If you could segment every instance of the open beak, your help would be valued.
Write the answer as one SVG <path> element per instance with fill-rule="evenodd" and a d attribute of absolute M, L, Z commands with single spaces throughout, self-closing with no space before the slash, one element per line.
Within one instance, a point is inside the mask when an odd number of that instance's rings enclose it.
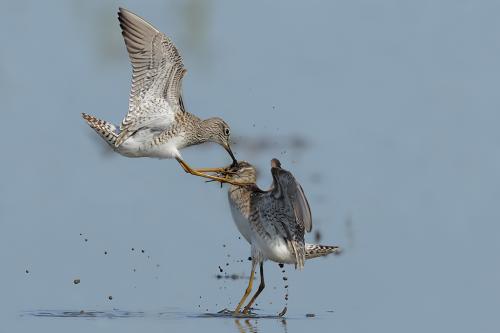
<path fill-rule="evenodd" d="M 230 166 L 232 167 L 237 165 L 238 163 L 229 145 L 228 145 L 224 147 L 231 157 L 233 161 L 232 165 Z"/>

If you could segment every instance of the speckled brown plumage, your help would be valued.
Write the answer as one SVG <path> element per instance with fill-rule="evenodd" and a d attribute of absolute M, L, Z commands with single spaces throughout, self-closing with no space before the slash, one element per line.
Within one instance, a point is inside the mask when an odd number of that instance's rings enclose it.
<path fill-rule="evenodd" d="M 116 152 L 128 157 L 173 158 L 182 160 L 179 150 L 186 147 L 207 142 L 214 142 L 224 147 L 234 161 L 234 156 L 230 148 L 230 130 L 228 124 L 220 118 L 211 118 L 203 120 L 186 111 L 182 95 L 182 79 L 186 71 L 181 57 L 172 40 L 158 30 L 151 24 L 128 10 L 120 8 L 118 14 L 121 29 L 132 67 L 132 78 L 128 111 L 119 128 L 106 121 L 104 127 L 99 124 L 105 122 L 92 116 L 82 115 L 89 125 L 111 145 Z M 181 164 L 187 172 L 195 173 L 183 160 Z"/>

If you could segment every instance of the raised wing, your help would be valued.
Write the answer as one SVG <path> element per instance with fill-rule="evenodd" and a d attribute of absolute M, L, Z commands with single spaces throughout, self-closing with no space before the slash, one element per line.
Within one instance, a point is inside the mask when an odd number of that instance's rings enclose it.
<path fill-rule="evenodd" d="M 279 167 L 273 167 L 271 171 L 273 175 L 273 186 L 272 191 L 275 196 L 285 196 L 288 200 L 293 210 L 296 222 L 301 225 L 304 230 L 308 232 L 312 231 L 312 216 L 309 204 L 301 186 L 290 172 Z"/>
<path fill-rule="evenodd" d="M 131 90 L 129 102 L 129 110 L 120 127 L 121 131 L 116 146 L 120 144 L 134 132 L 142 127 L 147 126 L 159 128 L 167 128 L 173 122 L 175 113 L 184 111 L 181 93 L 181 81 L 186 71 L 181 58 L 175 46 L 169 38 L 143 19 L 128 10 L 120 8 L 118 14 L 122 33 L 133 69 Z"/>
<path fill-rule="evenodd" d="M 258 216 L 264 230 L 270 235 L 279 234 L 288 241 L 296 257 L 297 267 L 302 268 L 305 260 L 305 250 L 304 235 L 305 231 L 311 231 L 312 225 L 312 218 L 310 208 L 302 188 L 289 171 L 282 169 L 278 160 L 273 160 L 272 165 L 273 185 L 269 191 L 253 195 L 252 211 L 250 216 Z"/>
<path fill-rule="evenodd" d="M 276 197 L 273 188 L 269 191 L 257 194 L 252 197 L 253 201 L 251 205 L 250 219 L 254 219 L 252 223 L 257 228 L 261 228 L 271 238 L 278 235 L 285 239 L 295 256 L 297 267 L 301 268 L 304 266 L 305 256 L 304 229 L 301 224 L 297 224 L 294 212 L 289 200 L 283 197 Z"/>

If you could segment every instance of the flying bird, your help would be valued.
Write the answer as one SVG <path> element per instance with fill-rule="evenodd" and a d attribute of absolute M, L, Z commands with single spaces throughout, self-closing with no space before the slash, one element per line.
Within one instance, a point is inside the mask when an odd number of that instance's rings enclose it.
<path fill-rule="evenodd" d="M 175 158 L 185 171 L 191 174 L 222 182 L 232 182 L 230 180 L 205 173 L 208 172 L 218 172 L 222 168 L 193 169 L 183 160 L 179 150 L 186 147 L 207 142 L 214 142 L 221 145 L 228 153 L 235 164 L 236 160 L 230 147 L 230 127 L 223 119 L 215 117 L 203 120 L 186 111 L 182 96 L 181 85 L 186 70 L 177 49 L 171 40 L 152 25 L 135 14 L 123 8 L 119 8 L 118 17 L 123 36 L 132 66 L 132 83 L 129 101 L 128 112 L 119 127 L 111 123 L 83 113 L 81 117 L 117 152 L 126 157 L 147 157 L 163 159 Z"/>

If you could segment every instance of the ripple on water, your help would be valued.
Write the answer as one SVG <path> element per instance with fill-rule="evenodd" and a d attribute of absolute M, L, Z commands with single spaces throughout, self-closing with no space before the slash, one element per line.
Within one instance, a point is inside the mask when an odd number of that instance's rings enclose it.
<path fill-rule="evenodd" d="M 101 318 L 109 319 L 120 318 L 152 318 L 152 317 L 169 319 L 176 318 L 222 318 L 245 319 L 284 319 L 283 315 L 286 310 L 279 314 L 259 314 L 252 312 L 245 314 L 234 315 L 233 311 L 226 309 L 224 309 L 216 313 L 190 313 L 179 311 L 149 312 L 137 311 L 128 311 L 116 309 L 108 311 L 99 311 L 91 310 L 87 311 L 83 310 L 43 310 L 25 311 L 21 313 L 21 316 L 43 317 L 52 318 L 92 318 L 96 319 Z"/>
<path fill-rule="evenodd" d="M 38 317 L 68 318 L 120 318 L 145 317 L 145 312 L 138 311 L 138 312 L 119 310 L 115 309 L 111 311 L 95 311 L 91 310 L 87 311 L 81 310 L 77 311 L 57 310 L 45 310 L 27 311 L 22 313 L 22 315 Z"/>
<path fill-rule="evenodd" d="M 234 312 L 228 309 L 224 309 L 216 313 L 206 313 L 194 316 L 194 317 L 203 318 L 232 318 L 236 319 L 240 318 L 245 319 L 251 318 L 256 319 L 283 319 L 283 315 L 277 314 L 270 315 L 268 314 L 259 314 L 252 312 L 247 313 L 249 314 L 243 314 L 241 313 L 237 315 L 234 314 Z"/>

